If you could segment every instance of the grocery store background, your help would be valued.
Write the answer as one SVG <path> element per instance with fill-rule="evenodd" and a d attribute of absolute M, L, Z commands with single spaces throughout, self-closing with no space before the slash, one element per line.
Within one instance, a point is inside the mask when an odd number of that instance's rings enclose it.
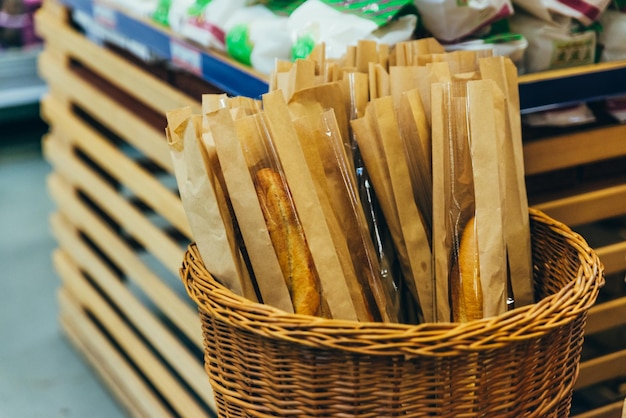
<path fill-rule="evenodd" d="M 58 245 L 50 230 L 50 216 L 56 209 L 48 191 L 47 176 L 54 170 L 42 155 L 42 137 L 50 128 L 40 117 L 39 101 L 49 90 L 37 71 L 37 61 L 44 47 L 35 34 L 31 16 L 42 2 L 35 0 L 0 0 L 0 364 L 0 418 L 77 417 L 99 418 L 124 416 L 125 412 L 104 381 L 64 333 L 60 324 L 57 294 L 61 284 L 50 258 Z M 230 88 L 230 94 L 257 95 L 267 87 L 263 78 L 275 59 L 257 52 L 240 55 L 235 48 L 227 50 L 239 64 L 214 59 L 208 48 L 224 47 L 192 24 L 170 28 L 181 30 L 175 40 L 152 24 L 145 24 L 147 14 L 154 12 L 156 22 L 166 26 L 168 17 L 150 8 L 166 2 L 144 0 L 124 5 L 122 1 L 94 2 L 87 0 L 68 0 L 49 3 L 74 9 L 71 36 L 80 34 L 139 69 L 189 96 L 210 92 L 207 81 Z M 574 135 L 586 129 L 612 129 L 626 120 L 624 100 L 601 101 L 615 88 L 625 85 L 626 65 L 616 65 L 617 73 L 608 71 L 590 75 L 574 89 L 550 89 L 549 82 L 542 86 L 555 95 L 549 99 L 567 101 L 568 107 L 558 111 L 525 114 L 525 126 L 534 125 L 532 139 L 537 146 L 545 136 Z M 602 331 L 588 338 L 587 371 L 597 382 L 575 397 L 575 412 L 612 405 L 613 415 L 617 409 L 614 405 L 626 396 L 626 328 L 618 313 L 624 312 L 626 290 L 622 273 L 615 275 L 601 295 L 615 321 L 615 327 L 594 325 Z M 540 48 L 548 44 L 538 29 L 526 34 L 526 39 L 510 38 L 511 55 L 524 70 L 541 72 L 550 69 L 546 56 L 569 60 L 569 65 L 586 65 L 598 59 L 588 52 L 595 49 L 596 43 L 590 44 L 591 32 L 560 25 L 558 37 L 565 46 L 564 36 L 573 43 L 562 48 L 561 55 Z M 553 172 L 538 172 L 529 183 L 529 191 L 539 194 L 551 187 L 576 188 L 580 179 L 603 182 L 610 177 L 623 183 L 626 151 L 615 138 L 624 135 L 622 130 L 610 135 L 594 134 L 611 144 L 607 149 L 618 149 L 614 157 L 609 150 L 583 168 L 561 167 Z M 626 221 L 617 215 L 601 222 L 575 226 L 594 246 L 617 244 L 626 240 Z M 603 36 L 603 60 L 621 62 L 625 59 L 626 24 L 619 23 L 621 15 L 614 11 L 599 36 Z M 161 42 L 153 49 L 168 52 L 177 67 L 165 66 L 144 45 L 128 36 L 139 29 Z M 520 50 L 527 40 L 538 46 L 528 48 L 537 58 L 531 61 L 521 60 Z M 299 22 L 275 21 L 273 16 L 257 25 L 272 27 L 276 35 L 278 25 L 293 25 Z M 546 105 L 545 97 L 525 97 L 529 107 Z M 572 103 L 571 97 L 593 96 L 594 103 Z M 273 53 L 288 54 L 291 50 L 283 45 Z M 621 24 L 623 34 L 607 38 L 609 32 L 618 33 Z M 450 24 L 430 30 L 453 30 Z M 254 66 L 256 70 L 241 69 L 241 63 Z M 132 9 L 128 14 L 116 11 L 125 6 Z M 220 14 L 215 13 L 212 24 L 218 24 Z M 441 36 L 454 38 L 456 34 L 441 32 Z M 188 0 L 185 5 L 207 3 Z M 530 18 L 524 14 L 516 23 Z M 589 368 L 598 364 L 596 374 Z M 144 117 L 155 117 L 154 111 Z M 502 0 L 492 4 L 510 3 Z"/>
<path fill-rule="evenodd" d="M 42 46 L 34 42 L 0 51 L 0 279 L 2 288 L 0 292 L 0 417 L 7 418 L 82 417 L 106 418 L 123 416 L 122 410 L 94 372 L 80 357 L 61 331 L 58 321 L 58 307 L 55 295 L 60 283 L 52 268 L 51 256 L 55 243 L 49 231 L 48 220 L 53 210 L 53 205 L 46 190 L 46 177 L 50 171 L 50 167 L 41 155 L 41 138 L 48 128 L 39 115 L 39 97 L 47 91 L 44 82 L 37 76 L 36 61 Z"/>

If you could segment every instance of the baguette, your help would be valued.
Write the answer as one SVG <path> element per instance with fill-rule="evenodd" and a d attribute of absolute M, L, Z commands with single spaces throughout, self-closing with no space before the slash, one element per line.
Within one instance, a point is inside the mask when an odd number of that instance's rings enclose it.
<path fill-rule="evenodd" d="M 454 263 L 450 277 L 452 316 L 453 322 L 466 322 L 483 318 L 483 300 L 480 273 L 475 223 L 475 219 L 473 216 L 464 227 L 460 241 L 458 255 L 456 262 Z"/>
<path fill-rule="evenodd" d="M 299 314 L 314 315 L 320 315 L 321 299 L 320 290 L 312 257 L 293 208 L 290 198 L 279 173 L 271 168 L 262 168 L 256 172 L 256 182 L 259 199 L 270 237 L 273 245 L 290 294 L 295 313 Z"/>

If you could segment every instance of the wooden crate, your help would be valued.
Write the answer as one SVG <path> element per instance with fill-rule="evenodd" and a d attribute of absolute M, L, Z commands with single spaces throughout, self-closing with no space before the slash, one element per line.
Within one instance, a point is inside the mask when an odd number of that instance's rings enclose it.
<path fill-rule="evenodd" d="M 80 353 L 89 361 L 131 416 L 211 416 L 214 407 L 211 389 L 202 365 L 202 348 L 199 319 L 178 278 L 178 269 L 191 234 L 177 193 L 164 132 L 166 111 L 188 105 L 200 113 L 200 90 L 193 98 L 167 81 L 167 74 L 146 69 L 140 63 L 109 49 L 95 45 L 72 26 L 68 9 L 53 0 L 46 0 L 37 17 L 37 30 L 47 42 L 39 62 L 40 73 L 49 85 L 49 93 L 42 103 L 42 114 L 52 127 L 44 142 L 44 154 L 54 169 L 48 180 L 50 194 L 58 208 L 49 221 L 59 245 L 52 258 L 62 282 L 59 297 L 61 325 Z M 580 169 L 626 156 L 626 126 L 612 125 L 573 133 L 549 135 L 524 143 L 527 178 L 552 179 L 556 188 L 566 186 L 565 191 L 538 191 L 530 196 L 532 205 L 578 230 L 626 215 L 626 173 L 581 183 Z M 581 405 L 587 396 L 595 396 L 599 406 L 575 409 L 576 418 L 620 417 L 623 406 L 615 385 L 626 380 L 626 346 L 613 345 L 607 353 L 594 350 L 593 343 L 626 328 L 626 295 L 620 293 L 626 264 L 626 238 L 603 243 L 595 247 L 605 265 L 609 280 L 599 302 L 589 313 L 585 352 L 574 397 Z"/>

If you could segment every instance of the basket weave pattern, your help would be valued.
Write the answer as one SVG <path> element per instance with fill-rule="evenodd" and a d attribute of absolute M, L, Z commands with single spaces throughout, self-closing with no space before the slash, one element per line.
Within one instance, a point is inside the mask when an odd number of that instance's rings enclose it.
<path fill-rule="evenodd" d="M 189 245 L 180 274 L 190 296 L 198 305 L 205 341 L 205 367 L 214 390 L 220 417 L 420 417 L 430 416 L 469 417 L 502 416 L 568 417 L 573 387 L 577 376 L 586 316 L 604 282 L 602 264 L 584 240 L 566 226 L 535 210 L 530 209 L 534 273 L 537 303 L 512 310 L 500 316 L 462 324 L 451 323 L 414 325 L 352 322 L 289 314 L 266 305 L 253 303 L 234 294 L 215 281 L 205 269 L 194 245 Z"/>

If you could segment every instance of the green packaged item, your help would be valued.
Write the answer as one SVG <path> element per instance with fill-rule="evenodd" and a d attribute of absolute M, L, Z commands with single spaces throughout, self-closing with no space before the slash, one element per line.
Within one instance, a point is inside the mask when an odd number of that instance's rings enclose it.
<path fill-rule="evenodd" d="M 153 21 L 165 26 L 169 26 L 169 12 L 171 5 L 171 0 L 159 0 L 156 8 L 152 16 Z"/>
<path fill-rule="evenodd" d="M 240 24 L 235 26 L 229 31 L 227 33 L 225 37 L 225 45 L 227 53 L 236 60 L 249 66 L 251 65 L 251 57 L 253 46 L 249 39 L 249 32 L 247 24 Z"/>
<path fill-rule="evenodd" d="M 204 9 L 211 1 L 212 0 L 196 0 L 193 5 L 192 4 L 188 10 L 188 15 L 194 17 L 199 17 L 202 13 Z"/>
<path fill-rule="evenodd" d="M 346 13 L 350 13 L 362 18 L 375 22 L 379 27 L 388 23 L 392 20 L 402 15 L 409 14 L 416 14 L 417 13 L 413 0 L 366 1 L 352 0 L 322 0 L 323 2 L 337 10 Z"/>

